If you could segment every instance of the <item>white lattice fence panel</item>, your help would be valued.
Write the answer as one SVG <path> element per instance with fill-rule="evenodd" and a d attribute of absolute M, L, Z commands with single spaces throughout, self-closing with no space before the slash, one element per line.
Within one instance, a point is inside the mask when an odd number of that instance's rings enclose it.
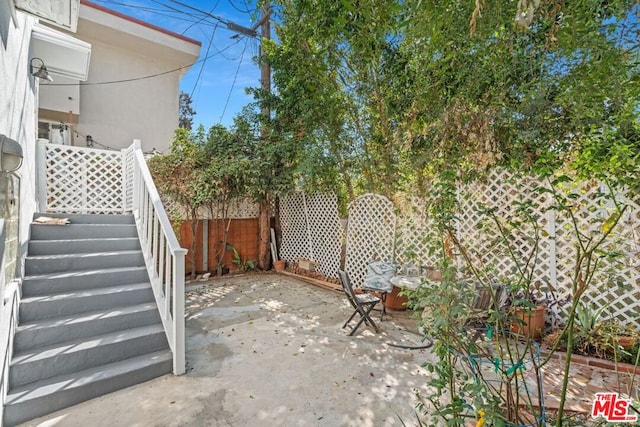
<path fill-rule="evenodd" d="M 222 218 L 241 219 L 251 219 L 259 217 L 259 204 L 248 198 L 236 198 L 231 200 L 226 208 L 226 214 L 224 207 L 220 205 L 213 208 L 213 212 L 207 207 L 202 207 L 200 210 L 200 214 L 203 218 L 212 219 Z"/>
<path fill-rule="evenodd" d="M 222 218 L 229 219 L 251 219 L 259 217 L 259 204 L 248 198 L 235 198 L 230 201 L 226 207 L 221 204 L 213 204 L 211 208 L 208 206 L 201 206 L 197 214 L 204 219 L 218 219 Z"/>
<path fill-rule="evenodd" d="M 173 223 L 178 223 L 187 219 L 187 215 L 184 209 L 177 203 L 170 198 L 166 197 L 161 194 L 161 200 L 168 218 Z"/>
<path fill-rule="evenodd" d="M 626 197 L 623 201 L 629 205 L 629 210 L 626 216 L 621 223 L 621 228 L 620 233 L 625 236 L 624 256 L 623 273 L 626 278 L 626 282 L 629 287 L 629 291 L 625 295 L 626 299 L 632 298 L 631 309 L 626 310 L 625 315 L 626 319 L 630 321 L 634 321 L 636 326 L 640 329 L 640 320 L 638 315 L 640 299 L 640 196 L 636 196 L 635 200 Z"/>
<path fill-rule="evenodd" d="M 229 218 L 242 219 L 259 218 L 259 204 L 248 198 L 237 198 L 232 201 L 230 205 Z"/>
<path fill-rule="evenodd" d="M 477 268 L 485 271 L 489 277 L 494 277 L 505 283 L 513 282 L 513 277 L 532 274 L 532 281 L 539 281 L 543 284 L 552 284 L 552 266 L 551 249 L 552 242 L 547 230 L 550 226 L 546 212 L 550 202 L 547 193 L 535 190 L 541 185 L 539 181 L 530 177 L 515 177 L 504 171 L 495 171 L 484 181 L 458 187 L 458 238 Z M 508 238 L 504 239 L 499 231 L 501 226 Z M 488 265 L 492 269 L 486 272 Z"/>
<path fill-rule="evenodd" d="M 434 266 L 437 261 L 437 252 L 431 250 L 442 237 L 438 236 L 428 215 L 428 199 L 407 195 L 398 195 L 393 199 L 398 210 L 397 221 L 395 260 L 398 264 L 403 264 L 409 262 L 413 262 L 418 265 L 423 266 Z"/>
<path fill-rule="evenodd" d="M 393 261 L 394 251 L 394 242 L 396 226 L 396 215 L 393 203 L 384 196 L 373 194 L 366 194 L 355 199 L 349 206 L 349 213 L 346 243 L 345 269 L 350 276 L 354 286 L 362 286 L 366 273 L 366 265 L 372 260 Z"/>
<path fill-rule="evenodd" d="M 46 144 L 46 151 L 47 210 L 52 212 L 105 213 L 123 212 L 122 156 L 121 152 L 50 144 Z"/>
<path fill-rule="evenodd" d="M 319 262 L 317 269 L 325 276 L 331 278 L 337 278 L 337 272 L 340 267 L 340 257 L 343 237 L 343 233 L 338 212 L 338 202 L 336 194 L 329 194 L 315 193 L 306 199 L 307 203 L 309 223 L 309 233 L 311 241 L 311 249 L 315 261 Z"/>
<path fill-rule="evenodd" d="M 299 258 L 313 259 L 313 254 L 310 242 L 307 213 L 306 198 L 304 192 L 297 192 L 280 198 L 280 218 L 282 233 L 282 240 L 280 250 L 280 258 L 285 260 L 290 263 L 295 261 Z"/>
<path fill-rule="evenodd" d="M 638 312 L 640 308 L 640 245 L 639 241 L 640 225 L 640 208 L 638 200 L 634 201 L 619 193 L 615 195 L 618 204 L 629 205 L 617 226 L 601 248 L 604 254 L 619 253 L 618 257 L 604 257 L 597 254 L 599 267 L 588 290 L 583 297 L 584 304 L 596 308 L 607 306 L 605 316 L 615 317 L 624 323 L 632 323 L 639 327 Z M 577 247 L 579 243 L 575 229 L 577 227 L 584 239 L 592 238 L 594 242 L 604 234 L 603 226 L 616 210 L 606 187 L 596 181 L 564 183 L 561 189 L 567 195 L 571 194 L 572 217 L 565 211 L 557 212 L 556 238 L 558 258 L 558 281 L 564 289 L 571 289 L 574 272 Z"/>

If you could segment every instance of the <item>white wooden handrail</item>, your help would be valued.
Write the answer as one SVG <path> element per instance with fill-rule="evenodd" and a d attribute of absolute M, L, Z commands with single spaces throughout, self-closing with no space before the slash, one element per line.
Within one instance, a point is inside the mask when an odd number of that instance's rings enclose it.
<path fill-rule="evenodd" d="M 133 156 L 127 156 L 133 164 L 125 165 L 125 171 L 132 166 L 133 175 L 132 197 L 124 196 L 126 210 L 131 209 L 135 218 L 141 245 L 155 298 L 170 347 L 173 353 L 173 374 L 178 375 L 185 373 L 185 355 L 184 274 L 186 249 L 181 248 L 169 221 L 141 150 L 139 140 L 134 140 Z"/>

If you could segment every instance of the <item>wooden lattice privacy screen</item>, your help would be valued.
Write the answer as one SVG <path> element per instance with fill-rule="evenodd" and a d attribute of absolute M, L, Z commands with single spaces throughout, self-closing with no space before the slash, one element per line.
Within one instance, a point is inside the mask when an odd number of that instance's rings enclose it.
<path fill-rule="evenodd" d="M 337 272 L 340 266 L 340 257 L 343 234 L 338 213 L 337 196 L 318 193 L 310 195 L 299 192 L 280 198 L 280 219 L 282 231 L 282 239 L 279 256 L 288 262 L 295 262 L 300 258 L 310 259 L 319 262 L 317 270 L 327 277 L 332 278 L 337 278 Z"/>
<path fill-rule="evenodd" d="M 495 267 L 497 276 L 508 276 L 516 266 L 503 251 L 490 249 L 491 243 L 498 234 L 497 229 L 479 209 L 495 208 L 497 217 L 504 220 L 513 216 L 517 205 L 526 203 L 530 205 L 537 224 L 540 228 L 539 250 L 532 279 L 552 286 L 560 298 L 570 295 L 574 263 L 576 258 L 577 241 L 571 218 L 564 212 L 553 209 L 555 202 L 550 194 L 535 190 L 549 185 L 530 177 L 514 177 L 503 171 L 496 171 L 484 182 L 460 187 L 458 191 L 459 214 L 458 237 L 465 247 L 470 248 L 475 260 Z M 597 308 L 606 306 L 605 315 L 616 317 L 625 323 L 630 322 L 640 326 L 637 314 L 640 304 L 640 204 L 622 194 L 615 194 L 618 203 L 628 205 L 627 210 L 602 250 L 606 252 L 618 252 L 622 256 L 611 259 L 601 257 L 599 270 L 583 300 L 586 305 Z M 567 194 L 572 194 L 573 216 L 584 236 L 600 237 L 603 226 L 614 211 L 613 200 L 605 196 L 609 191 L 596 181 L 582 182 L 566 182 L 557 190 Z M 531 226 L 524 224 L 512 233 L 516 240 L 510 246 L 518 248 L 517 253 L 528 254 L 532 249 L 533 242 L 531 238 L 534 234 Z"/>
<path fill-rule="evenodd" d="M 553 202 L 547 193 L 533 191 L 541 182 L 528 178 L 514 179 L 506 172 L 497 171 L 484 183 L 476 183 L 458 188 L 457 196 L 459 211 L 457 224 L 458 238 L 474 260 L 478 268 L 492 266 L 497 277 L 504 277 L 514 273 L 515 265 L 504 247 L 493 244 L 500 236 L 498 227 L 482 210 L 495 209 L 495 216 L 502 223 L 513 217 L 518 204 L 531 203 L 531 209 L 541 230 L 538 246 L 539 250 L 532 278 L 543 283 L 555 283 L 554 265 L 555 259 L 553 241 L 553 233 L 549 232 L 553 225 L 551 210 L 547 211 Z M 530 223 L 525 222 L 510 234 L 514 239 L 510 244 L 523 258 L 534 250 L 535 242 L 532 238 L 534 231 Z"/>
<path fill-rule="evenodd" d="M 384 196 L 373 194 L 366 194 L 355 199 L 349 206 L 349 214 L 347 226 L 347 232 L 345 262 L 345 270 L 349 275 L 353 284 L 358 287 L 364 282 L 367 264 L 373 260 L 394 261 L 394 246 L 396 227 L 396 216 L 394 204 Z"/>
<path fill-rule="evenodd" d="M 515 177 L 505 171 L 495 171 L 485 181 L 459 187 L 458 192 L 457 237 L 475 261 L 485 266 L 492 266 L 497 276 L 508 276 L 516 267 L 503 250 L 498 250 L 493 244 L 497 236 L 497 228 L 481 210 L 494 208 L 497 217 L 504 220 L 514 215 L 517 204 L 528 203 L 541 231 L 533 279 L 552 286 L 560 297 L 570 294 L 572 269 L 577 243 L 569 218 L 563 213 L 553 209 L 554 202 L 550 194 L 535 190 L 545 184 L 531 177 Z M 397 196 L 394 203 L 380 195 L 366 194 L 350 203 L 346 238 L 345 269 L 350 275 L 355 286 L 360 286 L 364 280 L 367 263 L 373 259 L 394 261 L 400 264 L 411 261 L 419 265 L 434 265 L 437 259 L 428 249 L 436 242 L 441 242 L 428 217 L 426 206 L 432 202 L 428 199 L 405 196 Z M 640 202 L 617 193 L 616 200 L 629 206 L 603 250 L 622 253 L 620 257 L 613 259 L 602 258 L 599 272 L 583 300 L 587 304 L 596 307 L 608 306 L 606 314 L 640 326 L 637 313 L 640 308 Z M 306 217 L 313 217 L 312 208 L 328 212 L 328 207 L 306 203 L 303 194 L 296 194 L 281 205 L 281 218 L 287 218 L 288 228 L 283 227 L 283 241 L 281 251 L 289 260 L 298 257 L 314 258 Z M 573 201 L 575 208 L 574 216 L 583 232 L 597 235 L 613 211 L 612 201 L 603 195 L 604 191 L 597 182 L 565 183 L 561 190 L 575 195 Z M 519 253 L 525 254 L 531 251 L 533 230 L 530 225 L 523 224 L 515 231 L 513 244 Z M 316 223 L 314 229 L 319 236 L 322 224 Z M 326 276 L 335 277 L 335 271 L 322 271 Z M 339 246 L 335 245 L 333 259 L 339 256 Z"/>
<path fill-rule="evenodd" d="M 40 148 L 39 159 L 40 163 L 38 169 L 44 174 L 39 184 L 41 190 L 47 188 L 41 197 L 45 197 L 47 211 L 52 212 L 81 213 L 122 213 L 125 209 L 125 183 L 123 179 L 123 152 L 52 144 L 43 144 Z M 133 179 L 127 182 L 132 183 Z"/>
<path fill-rule="evenodd" d="M 220 205 L 214 205 L 210 208 L 207 206 L 203 206 L 198 209 L 198 219 L 251 219 L 259 217 L 259 204 L 248 198 L 234 198 L 224 207 Z M 188 216 L 181 207 L 181 206 L 169 198 L 161 195 L 163 203 L 170 219 L 178 219 L 185 220 Z M 272 204 L 271 211 L 273 217 L 274 208 Z"/>

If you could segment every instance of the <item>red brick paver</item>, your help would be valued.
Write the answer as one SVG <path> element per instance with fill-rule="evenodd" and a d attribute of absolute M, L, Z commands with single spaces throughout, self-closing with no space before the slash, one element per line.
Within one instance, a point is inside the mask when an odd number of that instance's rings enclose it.
<path fill-rule="evenodd" d="M 572 357 L 572 358 L 564 410 L 589 414 L 595 397 L 596 392 L 617 392 L 623 396 L 635 399 L 640 398 L 638 387 L 640 375 L 629 373 L 629 365 L 619 364 L 617 373 L 613 362 L 579 356 Z M 564 357 L 553 357 L 546 365 L 541 368 L 543 381 L 544 403 L 546 408 L 551 410 L 558 409 L 564 376 Z M 528 375 L 528 381 L 535 385 L 535 373 L 531 371 Z M 607 370 L 603 367 L 613 368 Z"/>

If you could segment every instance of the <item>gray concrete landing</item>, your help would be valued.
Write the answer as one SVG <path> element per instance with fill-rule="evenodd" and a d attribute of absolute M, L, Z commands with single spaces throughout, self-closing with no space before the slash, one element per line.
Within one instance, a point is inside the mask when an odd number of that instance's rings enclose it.
<path fill-rule="evenodd" d="M 187 374 L 179 377 L 169 375 L 88 401 L 25 424 L 29 426 L 321 426 L 393 426 L 416 424 L 414 389 L 426 390 L 427 372 L 419 366 L 432 357 L 428 350 L 407 350 L 389 346 L 384 343 L 392 342 L 415 346 L 421 344 L 419 336 L 406 330 L 416 331 L 415 322 L 408 312 L 391 312 L 380 325 L 381 333 L 376 335 L 371 328 L 362 326 L 352 338 L 341 327 L 351 311 L 342 294 L 313 286 L 289 277 L 272 273 L 255 273 L 187 285 Z M 379 312 L 374 312 L 375 319 L 379 319 Z"/>

